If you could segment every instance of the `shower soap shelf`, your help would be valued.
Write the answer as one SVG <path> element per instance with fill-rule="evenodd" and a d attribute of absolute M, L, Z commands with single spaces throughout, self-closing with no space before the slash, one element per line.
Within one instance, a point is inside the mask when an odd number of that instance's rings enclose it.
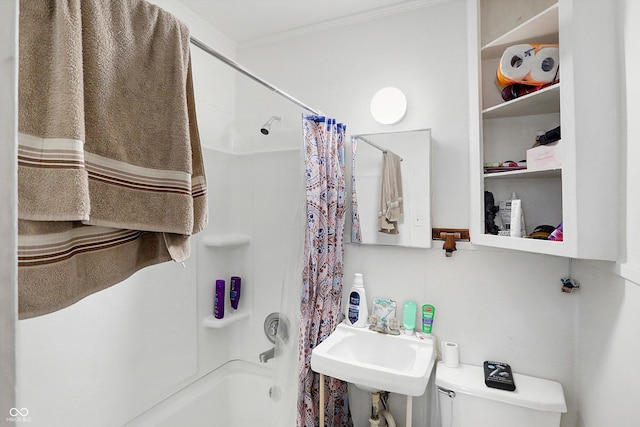
<path fill-rule="evenodd" d="M 229 247 L 246 245 L 250 243 L 250 236 L 248 235 L 237 233 L 231 233 L 227 234 L 223 234 L 207 235 L 202 238 L 203 244 L 208 247 Z"/>
<path fill-rule="evenodd" d="M 251 313 L 246 310 L 238 310 L 237 312 L 225 314 L 225 317 L 221 319 L 218 319 L 211 315 L 206 316 L 203 320 L 203 326 L 209 328 L 217 329 L 226 327 L 236 322 L 246 318 L 249 318 Z"/>

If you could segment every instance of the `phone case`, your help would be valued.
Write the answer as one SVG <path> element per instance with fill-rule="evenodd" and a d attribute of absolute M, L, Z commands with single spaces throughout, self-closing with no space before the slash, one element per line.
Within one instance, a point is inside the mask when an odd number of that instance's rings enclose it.
<path fill-rule="evenodd" d="M 485 384 L 489 387 L 510 391 L 514 391 L 516 388 L 511 368 L 508 364 L 500 362 L 486 361 L 484 363 L 484 370 Z"/>

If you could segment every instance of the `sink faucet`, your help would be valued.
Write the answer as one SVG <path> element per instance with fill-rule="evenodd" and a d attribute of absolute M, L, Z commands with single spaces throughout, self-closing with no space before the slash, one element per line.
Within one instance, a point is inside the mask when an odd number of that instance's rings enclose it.
<path fill-rule="evenodd" d="M 261 353 L 260 352 L 259 359 L 260 363 L 267 363 L 267 361 L 275 357 L 275 345 L 274 347 L 268 350 Z"/>
<path fill-rule="evenodd" d="M 370 329 L 374 331 L 379 332 L 385 334 L 388 332 L 388 328 L 386 320 L 381 320 L 374 324 L 370 325 Z"/>
<path fill-rule="evenodd" d="M 385 319 L 380 319 L 376 316 L 372 316 L 372 321 L 369 327 L 369 329 L 380 333 L 394 335 L 400 335 L 400 325 L 398 319 L 393 318 L 388 321 Z"/>

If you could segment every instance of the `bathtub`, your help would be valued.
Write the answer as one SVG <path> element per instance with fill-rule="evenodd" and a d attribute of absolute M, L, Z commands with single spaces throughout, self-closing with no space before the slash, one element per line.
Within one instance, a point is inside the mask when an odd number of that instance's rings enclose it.
<path fill-rule="evenodd" d="M 240 427 L 266 425 L 276 425 L 272 421 L 279 416 L 280 390 L 275 384 L 274 370 L 265 365 L 259 365 L 240 360 L 232 360 L 161 402 L 128 423 L 128 427 L 140 426 L 167 427 L 183 426 L 198 427 Z"/>

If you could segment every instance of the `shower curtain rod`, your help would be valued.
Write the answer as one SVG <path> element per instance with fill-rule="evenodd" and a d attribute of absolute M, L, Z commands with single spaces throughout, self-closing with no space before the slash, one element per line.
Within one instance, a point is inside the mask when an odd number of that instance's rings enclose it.
<path fill-rule="evenodd" d="M 382 147 L 371 141 L 363 137 L 358 135 L 354 135 L 353 138 L 359 139 L 373 147 L 383 152 L 383 153 L 387 153 L 389 150 L 386 148 Z M 403 159 L 404 158 L 400 158 L 401 162 Z"/>
<path fill-rule="evenodd" d="M 194 37 L 190 36 L 191 43 L 230 66 L 241 73 L 267 88 L 304 109 L 316 115 L 322 115 L 321 112 L 312 108 L 267 82 L 220 52 Z"/>

